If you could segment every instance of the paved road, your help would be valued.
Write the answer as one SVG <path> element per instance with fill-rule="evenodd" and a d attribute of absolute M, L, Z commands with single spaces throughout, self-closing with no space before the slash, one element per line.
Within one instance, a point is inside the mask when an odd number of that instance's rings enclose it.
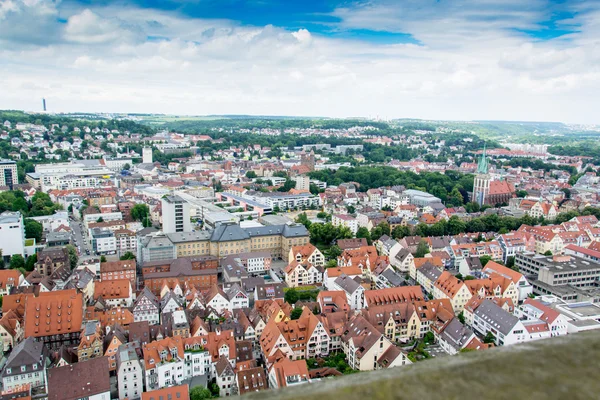
<path fill-rule="evenodd" d="M 80 226 L 79 221 L 74 220 L 70 220 L 70 225 L 72 232 L 72 236 L 74 240 L 74 245 L 80 248 L 80 256 L 86 256 L 86 250 L 91 250 L 91 246 L 89 242 L 86 238 L 84 234 L 83 230 Z"/>

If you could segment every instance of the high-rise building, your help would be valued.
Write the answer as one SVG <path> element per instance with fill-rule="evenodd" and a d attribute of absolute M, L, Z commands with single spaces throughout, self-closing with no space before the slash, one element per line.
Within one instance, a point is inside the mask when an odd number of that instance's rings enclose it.
<path fill-rule="evenodd" d="M 25 254 L 24 248 L 25 234 L 23 218 L 20 212 L 14 212 L 4 211 L 0 216 L 0 250 L 2 250 L 2 256 L 5 261 L 9 261 L 11 256 L 17 254 L 24 256 Z"/>
<path fill-rule="evenodd" d="M 150 147 L 144 147 L 142 151 L 142 163 L 147 164 L 151 164 L 153 161 L 152 148 Z"/>
<path fill-rule="evenodd" d="M 18 184 L 18 180 L 17 165 L 15 161 L 2 159 L 0 162 L 0 186 L 8 186 L 12 190 L 14 185 Z"/>
<path fill-rule="evenodd" d="M 296 181 L 295 189 L 301 191 L 309 191 L 310 189 L 310 177 L 303 175 L 298 176 L 294 177 L 295 183 Z"/>
<path fill-rule="evenodd" d="M 190 204 L 179 196 L 166 196 L 161 201 L 162 205 L 163 233 L 191 232 L 190 208 Z"/>

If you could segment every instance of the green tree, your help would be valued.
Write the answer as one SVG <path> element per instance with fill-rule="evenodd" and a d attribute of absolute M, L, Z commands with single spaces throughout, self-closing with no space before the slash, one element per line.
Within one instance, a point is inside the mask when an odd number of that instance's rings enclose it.
<path fill-rule="evenodd" d="M 479 259 L 482 265 L 483 266 L 484 266 L 492 259 L 491 256 L 487 255 L 484 255 L 479 258 Z"/>
<path fill-rule="evenodd" d="M 19 254 L 14 254 L 10 259 L 9 268 L 12 269 L 23 269 L 25 266 L 25 261 L 23 256 Z"/>
<path fill-rule="evenodd" d="M 454 215 L 454 216 L 450 217 L 446 225 L 446 230 L 448 235 L 457 235 L 466 231 L 467 224 L 461 219 L 458 217 Z"/>
<path fill-rule="evenodd" d="M 371 236 L 371 240 L 377 240 L 381 237 L 385 235 L 389 236 L 391 233 L 390 227 L 388 223 L 386 222 L 382 222 L 377 225 L 377 226 L 373 228 L 370 234 Z"/>
<path fill-rule="evenodd" d="M 519 198 L 525 198 L 528 194 L 529 193 L 525 190 L 517 190 L 516 192 L 516 196 Z"/>
<path fill-rule="evenodd" d="M 549 250 L 545 252 L 544 255 L 547 256 L 552 256 L 552 254 L 553 256 L 552 251 Z"/>
<path fill-rule="evenodd" d="M 418 245 L 414 256 L 416 258 L 421 258 L 423 257 L 430 252 L 429 247 L 429 246 L 425 240 L 421 240 Z"/>
<path fill-rule="evenodd" d="M 77 249 L 72 245 L 67 245 L 66 247 L 68 251 L 70 265 L 71 269 L 75 269 L 77 267 L 78 263 L 78 258 L 79 260 Z"/>
<path fill-rule="evenodd" d="M 490 344 L 495 343 L 496 338 L 495 337 L 491 332 L 487 332 L 483 340 L 483 343 Z"/>
<path fill-rule="evenodd" d="M 506 260 L 506 266 L 509 268 L 514 269 L 518 271 L 518 267 L 515 266 L 515 257 L 513 256 L 508 256 Z"/>
<path fill-rule="evenodd" d="M 366 227 L 359 227 L 356 234 L 356 238 L 365 238 L 370 246 L 372 243 L 371 233 L 369 231 Z"/>
<path fill-rule="evenodd" d="M 325 264 L 325 268 L 333 268 L 337 267 L 337 260 L 333 259 L 326 262 L 328 263 Z"/>
<path fill-rule="evenodd" d="M 295 307 L 290 314 L 290 316 L 291 320 L 295 320 L 299 319 L 302 314 L 303 310 L 303 309 L 299 307 Z"/>
<path fill-rule="evenodd" d="M 465 324 L 465 320 L 464 313 L 462 310 L 457 316 L 457 317 L 459 320 L 463 325 Z"/>
<path fill-rule="evenodd" d="M 250 179 L 254 179 L 257 178 L 257 174 L 253 171 L 251 170 L 246 172 L 245 176 Z"/>
<path fill-rule="evenodd" d="M 410 231 L 409 227 L 400 225 L 395 227 L 392 231 L 392 237 L 395 239 L 400 239 L 410 235 Z"/>
<path fill-rule="evenodd" d="M 293 304 L 297 303 L 299 299 L 299 295 L 297 290 L 295 288 L 291 288 L 285 292 L 284 297 L 285 302 L 286 302 L 293 305 Z"/>
<path fill-rule="evenodd" d="M 148 205 L 144 204 L 136 204 L 131 208 L 130 213 L 131 217 L 136 221 L 145 221 L 150 213 Z"/>
<path fill-rule="evenodd" d="M 123 168 L 125 170 L 130 170 L 131 167 L 129 163 L 126 163 Z"/>
<path fill-rule="evenodd" d="M 195 386 L 197 387 L 192 388 L 189 393 L 190 396 L 190 400 L 204 400 L 209 399 L 213 397 L 213 395 L 210 390 L 204 387 L 200 386 Z"/>
<path fill-rule="evenodd" d="M 309 188 L 310 193 L 314 195 L 318 195 L 321 191 L 317 185 L 312 183 L 310 183 Z"/>
<path fill-rule="evenodd" d="M 35 265 L 37 261 L 37 254 L 34 253 L 34 254 L 28 257 L 25 264 L 25 269 L 28 271 L 33 271 L 35 267 Z"/>
<path fill-rule="evenodd" d="M 209 389 L 213 397 L 218 398 L 220 395 L 220 390 L 218 385 L 214 381 L 209 384 Z"/>
<path fill-rule="evenodd" d="M 101 255 L 100 260 L 101 263 L 107 262 L 107 260 L 105 256 L 106 255 Z"/>
<path fill-rule="evenodd" d="M 32 219 L 26 219 L 24 222 L 25 234 L 26 238 L 31 238 L 35 239 L 38 244 L 42 241 L 43 231 L 43 225 L 40 223 Z"/>
<path fill-rule="evenodd" d="M 308 229 L 309 229 L 312 223 L 311 222 L 308 218 L 306 213 L 301 213 L 296 217 L 295 222 L 299 223 L 303 225 Z"/>
<path fill-rule="evenodd" d="M 135 260 L 136 258 L 136 256 L 131 252 L 129 251 L 125 253 L 120 257 L 120 260 Z"/>
<path fill-rule="evenodd" d="M 282 186 L 277 189 L 277 191 L 282 192 L 288 192 L 295 187 L 295 182 L 292 180 L 288 178 Z"/>
<path fill-rule="evenodd" d="M 104 222 L 104 221 L 103 217 L 99 217 L 96 221 L 98 223 Z"/>

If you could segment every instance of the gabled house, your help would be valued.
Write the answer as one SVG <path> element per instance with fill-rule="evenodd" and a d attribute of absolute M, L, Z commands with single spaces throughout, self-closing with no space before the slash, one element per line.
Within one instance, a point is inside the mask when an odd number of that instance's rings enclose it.
<path fill-rule="evenodd" d="M 146 286 L 138 296 L 133 306 L 132 311 L 135 322 L 146 321 L 151 325 L 159 324 L 160 320 L 160 303 L 154 294 Z"/>
<path fill-rule="evenodd" d="M 15 346 L 6 361 L 1 372 L 3 391 L 17 391 L 29 385 L 32 388 L 43 388 L 46 392 L 47 384 L 47 380 L 46 369 L 50 362 L 48 350 L 42 342 L 36 341 L 33 337 L 28 337 Z"/>
<path fill-rule="evenodd" d="M 528 298 L 533 292 L 533 287 L 521 273 L 493 261 L 489 261 L 482 270 L 483 276 L 490 277 L 497 275 L 511 280 L 514 284 L 518 293 L 518 301 L 521 302 Z M 518 302 L 514 302 L 515 306 Z"/>
<path fill-rule="evenodd" d="M 385 336 L 374 327 L 361 315 L 355 315 L 349 320 L 345 326 L 345 330 L 342 336 L 342 348 L 344 353 L 351 368 L 361 371 L 375 370 L 383 367 L 387 368 L 399 365 L 404 365 L 412 363 L 406 357 L 405 353 L 399 353 L 393 359 L 389 360 L 382 364 L 378 363 L 390 348 L 395 346 Z"/>
<path fill-rule="evenodd" d="M 325 258 L 321 251 L 316 247 L 308 242 L 307 244 L 299 246 L 292 246 L 289 253 L 288 258 L 288 263 L 290 264 L 294 262 L 301 263 L 307 262 L 315 266 L 319 267 L 323 267 L 325 264 Z"/>
<path fill-rule="evenodd" d="M 132 287 L 129 279 L 116 279 L 110 280 L 95 282 L 94 295 L 94 299 L 102 298 L 110 308 L 119 306 L 128 307 L 132 306 L 133 302 L 133 296 Z"/>
<path fill-rule="evenodd" d="M 234 395 L 237 395 L 239 392 L 237 385 L 237 381 L 235 372 L 233 368 L 226 357 L 220 357 L 215 364 L 215 371 L 216 383 L 219 388 L 219 395 L 223 397 Z"/>
<path fill-rule="evenodd" d="M 484 338 L 489 332 L 493 336 L 495 346 L 509 345 L 524 342 L 531 340 L 527 331 L 522 321 L 517 317 L 509 313 L 489 299 L 483 299 L 473 311 L 472 329 Z M 464 321 L 469 321 L 466 317 Z"/>
<path fill-rule="evenodd" d="M 337 278 L 332 284 L 328 286 L 328 290 L 333 291 L 342 291 L 346 294 L 347 302 L 353 310 L 361 310 L 364 306 L 364 301 L 363 296 L 365 289 L 360 282 L 360 278 L 356 277 L 354 279 L 343 274 Z"/>
<path fill-rule="evenodd" d="M 0 320 L 0 338 L 2 339 L 3 351 L 7 352 L 14 348 L 23 338 L 24 334 L 23 326 L 21 322 L 22 320 L 15 311 L 9 310 L 3 314 Z"/>
<path fill-rule="evenodd" d="M 309 375 L 306 363 L 304 360 L 291 360 L 286 357 L 280 357 L 277 361 L 273 363 L 269 369 L 268 377 L 269 387 L 274 389 L 286 387 L 290 387 L 302 384 L 309 383 L 310 381 Z"/>
<path fill-rule="evenodd" d="M 463 310 L 465 305 L 470 299 L 472 295 L 465 283 L 457 278 L 448 271 L 444 271 L 435 283 L 433 290 L 433 299 L 441 299 L 448 298 L 451 302 L 455 313 L 459 313 Z"/>
<path fill-rule="evenodd" d="M 323 267 L 315 265 L 307 261 L 302 262 L 298 262 L 294 260 L 284 269 L 285 281 L 289 287 L 296 287 L 306 285 L 314 285 L 323 281 Z"/>

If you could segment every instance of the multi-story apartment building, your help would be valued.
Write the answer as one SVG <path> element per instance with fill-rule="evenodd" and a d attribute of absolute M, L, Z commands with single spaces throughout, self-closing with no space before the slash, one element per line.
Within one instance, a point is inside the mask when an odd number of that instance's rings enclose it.
<path fill-rule="evenodd" d="M 336 227 L 343 226 L 349 228 L 351 232 L 355 235 L 358 229 L 358 222 L 356 218 L 346 214 L 334 214 L 332 217 L 332 224 Z"/>
<path fill-rule="evenodd" d="M 185 371 L 185 357 L 182 337 L 177 336 L 175 337 L 169 337 L 146 344 L 143 349 L 145 369 L 146 392 L 169 386 L 178 385 L 182 383 L 187 377 Z"/>
<path fill-rule="evenodd" d="M 137 250 L 137 240 L 135 232 L 127 229 L 123 229 L 117 230 L 114 233 L 116 244 L 116 248 L 119 253 L 122 254 L 126 252 L 131 252 L 135 254 Z"/>
<path fill-rule="evenodd" d="M 474 331 L 483 337 L 490 333 L 494 336 L 494 342 L 496 346 L 509 345 L 524 342 L 530 340 L 526 329 L 521 320 L 517 317 L 511 314 L 489 299 L 483 299 L 473 311 L 471 316 L 465 315 L 465 321 L 472 321 L 472 327 Z M 465 308 L 465 314 L 471 313 L 471 310 Z"/>
<path fill-rule="evenodd" d="M 117 369 L 116 368 L 118 392 L 120 400 L 128 399 L 133 400 L 140 399 L 141 395 L 144 390 L 144 383 L 143 379 L 145 375 L 143 365 L 138 357 L 134 343 L 126 343 L 118 348 L 116 355 Z"/>
<path fill-rule="evenodd" d="M 47 387 L 47 382 L 46 369 L 50 362 L 50 358 L 48 350 L 44 344 L 36 341 L 33 338 L 29 337 L 22 341 L 14 348 L 3 366 L 1 374 L 4 392 L 17 392 L 21 390 L 43 388 L 45 393 Z"/>
<path fill-rule="evenodd" d="M 321 251 L 316 247 L 308 242 L 307 244 L 300 246 L 293 246 L 290 250 L 288 257 L 288 262 L 291 263 L 295 261 L 299 263 L 303 263 L 307 262 L 315 266 L 320 267 L 325 266 L 325 258 Z"/>
<path fill-rule="evenodd" d="M 94 294 L 94 299 L 102 298 L 105 303 L 110 307 L 116 307 L 120 306 L 125 307 L 131 307 L 133 303 L 133 293 L 131 283 L 129 279 L 116 279 L 112 280 L 102 281 L 95 283 Z"/>
<path fill-rule="evenodd" d="M 112 230 L 98 228 L 94 228 L 90 230 L 91 242 L 92 250 L 97 253 L 102 254 L 115 254 L 117 250 L 117 244 L 114 232 L 110 231 Z"/>
<path fill-rule="evenodd" d="M 104 262 L 100 264 L 100 280 L 104 281 L 120 279 L 127 279 L 130 281 L 132 288 L 136 287 L 136 260 L 121 260 L 119 261 L 114 261 Z"/>
<path fill-rule="evenodd" d="M 12 160 L 0 159 L 0 186 L 8 186 L 12 191 L 13 185 L 18 185 L 17 163 Z"/>
<path fill-rule="evenodd" d="M 471 299 L 472 295 L 467 285 L 462 281 L 457 278 L 448 271 L 444 271 L 435 283 L 433 290 L 433 297 L 436 299 L 450 299 L 455 313 L 460 313 L 469 300 Z"/>
<path fill-rule="evenodd" d="M 288 320 L 277 322 L 273 319 L 269 320 L 260 337 L 260 344 L 262 351 L 266 358 L 272 356 L 275 352 L 280 351 L 284 353 L 288 358 L 295 360 L 312 358 L 318 356 L 323 356 L 329 354 L 329 336 L 324 327 L 323 323 L 309 310 L 305 308 L 300 318 L 296 320 Z"/>
<path fill-rule="evenodd" d="M 411 363 L 402 352 L 393 345 L 391 341 L 368 322 L 365 318 L 360 315 L 356 315 L 349 320 L 346 325 L 342 337 L 342 349 L 351 368 L 362 371 L 376 370 L 382 368 L 389 368 L 402 365 L 406 365 Z M 394 354 L 387 354 L 390 349 Z M 387 361 L 381 362 L 383 358 Z"/>
<path fill-rule="evenodd" d="M 180 197 L 178 196 L 166 196 L 161 199 L 161 201 L 163 224 L 163 232 L 167 233 L 186 232 L 191 232 L 190 207 L 189 203 Z"/>
<path fill-rule="evenodd" d="M 25 232 L 23 218 L 22 214 L 19 212 L 12 212 L 6 211 L 0 214 L 0 248 L 5 262 L 8 262 L 12 256 L 17 254 L 23 256 L 25 255 L 24 243 L 25 241 Z"/>
<path fill-rule="evenodd" d="M 293 260 L 284 270 L 285 280 L 289 287 L 296 287 L 304 285 L 312 285 L 323 282 L 323 268 L 319 266 L 314 265 L 308 261 L 300 262 Z"/>

